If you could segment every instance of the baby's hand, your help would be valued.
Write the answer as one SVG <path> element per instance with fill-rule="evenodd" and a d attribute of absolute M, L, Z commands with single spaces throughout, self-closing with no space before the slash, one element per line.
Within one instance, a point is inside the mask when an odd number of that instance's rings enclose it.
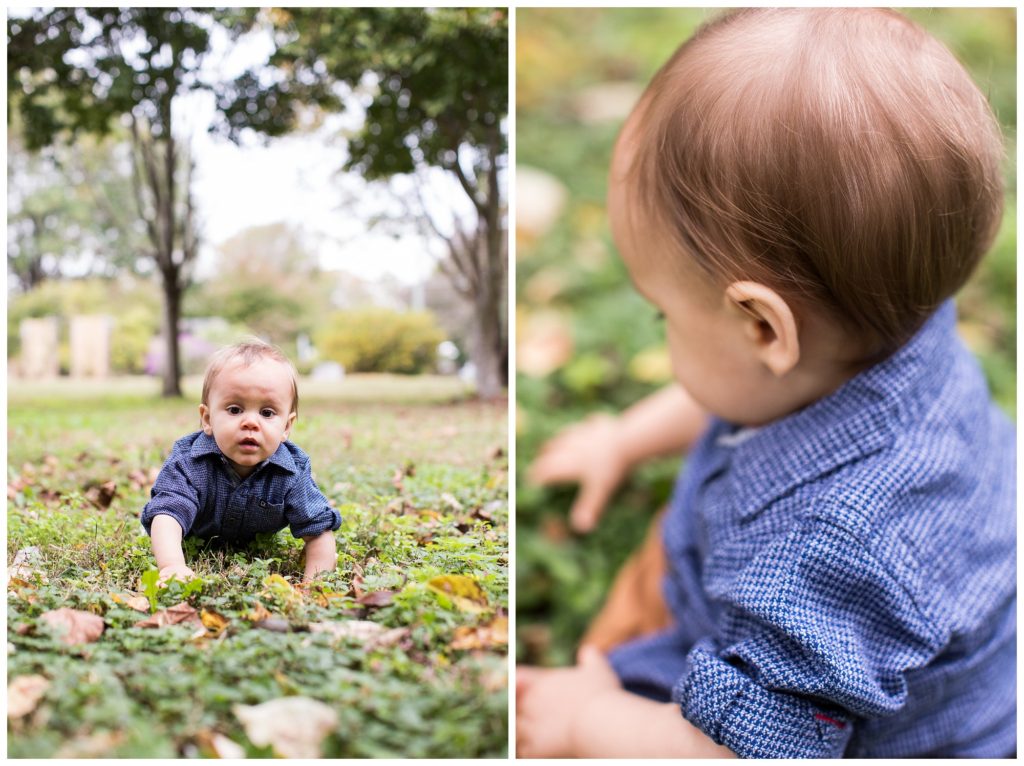
<path fill-rule="evenodd" d="M 588 735 L 579 729 L 581 723 L 589 719 L 585 709 L 604 694 L 621 690 L 618 679 L 604 655 L 592 647 L 582 647 L 579 654 L 579 665 L 567 668 L 547 669 L 517 666 L 516 675 L 517 692 L 516 699 L 516 750 L 518 756 L 534 758 L 561 758 L 583 756 L 579 742 Z"/>
<path fill-rule="evenodd" d="M 542 485 L 561 482 L 578 482 L 581 487 L 570 511 L 570 523 L 573 529 L 580 532 L 588 532 L 595 527 L 612 495 L 625 477 L 629 466 L 620 448 L 619 422 L 617 418 L 604 414 L 597 414 L 567 428 L 543 445 L 539 455 L 528 468 L 528 481 Z"/>
<path fill-rule="evenodd" d="M 174 577 L 183 583 L 189 581 L 195 577 L 194 573 L 188 566 L 181 564 L 173 564 L 160 569 L 159 572 L 158 585 L 163 585 L 168 581 Z"/>

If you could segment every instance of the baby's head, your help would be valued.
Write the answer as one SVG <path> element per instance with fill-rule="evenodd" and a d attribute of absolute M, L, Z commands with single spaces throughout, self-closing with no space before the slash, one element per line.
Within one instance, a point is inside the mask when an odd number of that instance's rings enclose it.
<path fill-rule="evenodd" d="M 942 303 L 963 285 L 995 235 L 1002 209 L 1001 138 L 989 106 L 960 64 L 944 47 L 907 19 L 888 10 L 847 9 L 749 9 L 717 18 L 681 47 L 655 76 L 619 137 L 610 178 L 609 207 L 615 238 L 637 287 L 665 313 L 675 374 L 710 411 L 738 422 L 766 422 L 827 394 L 863 367 L 888 355 L 906 341 Z"/>
<path fill-rule="evenodd" d="M 295 369 L 286 356 L 276 347 L 254 339 L 223 348 L 214 354 L 206 370 L 199 410 L 203 432 L 215 438 L 219 448 L 243 479 L 260 463 L 274 454 L 282 442 L 286 440 L 297 416 L 298 404 L 297 377 Z"/>

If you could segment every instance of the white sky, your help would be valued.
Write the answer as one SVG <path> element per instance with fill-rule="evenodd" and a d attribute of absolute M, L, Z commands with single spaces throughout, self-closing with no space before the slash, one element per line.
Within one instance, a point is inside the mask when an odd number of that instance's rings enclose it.
<path fill-rule="evenodd" d="M 370 280 L 389 274 L 408 284 L 422 281 L 433 271 L 438 243 L 427 243 L 418 236 L 398 236 L 368 229 L 367 223 L 344 204 L 352 195 L 387 200 L 387 192 L 366 185 L 359 175 L 338 173 L 347 156 L 344 141 L 337 138 L 340 129 L 356 129 L 363 119 L 357 104 L 351 112 L 330 116 L 316 132 L 296 133 L 270 141 L 265 147 L 249 141 L 240 146 L 206 132 L 214 109 L 212 94 L 198 93 L 176 101 L 175 121 L 190 135 L 196 166 L 193 188 L 203 238 L 196 275 L 201 279 L 216 269 L 216 247 L 239 232 L 253 226 L 283 222 L 299 229 L 316 250 L 323 268 L 344 270 Z M 232 45 L 221 29 L 214 29 L 211 52 L 203 66 L 216 78 L 235 77 L 250 65 L 265 61 L 272 48 L 268 37 L 254 34 Z M 439 172 L 431 185 L 429 196 L 445 207 L 462 208 L 467 202 L 452 181 Z"/>

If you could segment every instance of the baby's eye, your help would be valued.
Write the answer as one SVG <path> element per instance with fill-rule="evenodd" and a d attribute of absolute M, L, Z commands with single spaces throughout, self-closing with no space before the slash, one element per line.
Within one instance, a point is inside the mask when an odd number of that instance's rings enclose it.
<path fill-rule="evenodd" d="M 242 408 L 236 405 L 231 405 L 226 408 L 228 413 L 234 415 L 238 415 L 242 413 Z"/>
<path fill-rule="evenodd" d="M 275 410 L 268 408 L 264 408 L 260 411 L 260 415 L 266 418 L 273 418 L 276 414 Z"/>

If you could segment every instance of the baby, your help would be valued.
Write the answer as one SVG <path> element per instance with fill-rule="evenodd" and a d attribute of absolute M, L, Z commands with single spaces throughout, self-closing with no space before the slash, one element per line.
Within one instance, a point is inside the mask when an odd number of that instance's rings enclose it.
<path fill-rule="evenodd" d="M 1001 138 L 986 101 L 951 53 L 911 22 L 889 10 L 848 9 L 749 9 L 715 18 L 677 51 L 650 83 L 619 137 L 611 166 L 608 206 L 613 235 L 636 288 L 664 314 L 675 384 L 618 417 L 588 421 L 551 440 L 531 470 L 536 482 L 579 480 L 583 486 L 571 520 L 581 531 L 593 527 L 605 499 L 631 466 L 652 455 L 691 449 L 671 501 L 644 547 L 625 567 L 570 669 L 517 669 L 517 750 L 519 756 L 684 757 L 1007 757 L 1015 751 L 1015 442 L 1013 425 L 993 406 L 978 364 L 957 338 L 953 296 L 990 245 L 1002 213 Z"/>
<path fill-rule="evenodd" d="M 150 537 L 162 582 L 173 576 L 188 580 L 194 574 L 184 561 L 181 542 L 184 535 L 230 543 L 247 543 L 259 533 L 275 532 L 289 525 L 292 535 L 305 541 L 305 581 L 311 581 L 318 573 L 333 571 L 337 563 L 333 531 L 339 528 L 341 520 L 313 480 L 308 455 L 286 440 L 297 417 L 298 395 L 295 370 L 287 358 L 275 347 L 257 340 L 223 348 L 215 354 L 206 371 L 199 411 L 202 429 L 178 440 L 161 470 L 140 520 Z"/>

